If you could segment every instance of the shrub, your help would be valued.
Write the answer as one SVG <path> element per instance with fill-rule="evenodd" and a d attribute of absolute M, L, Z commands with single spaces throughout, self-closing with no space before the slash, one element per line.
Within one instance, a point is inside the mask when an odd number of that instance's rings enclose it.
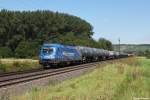
<path fill-rule="evenodd" d="M 10 49 L 7 47 L 0 47 L 0 58 L 9 57 L 11 57 L 12 56 L 11 49 Z"/>
<path fill-rule="evenodd" d="M 24 41 L 22 41 L 22 43 L 21 41 L 15 51 L 15 56 L 19 58 L 26 58 L 35 57 L 38 53 L 39 48 L 37 43 L 35 41 L 35 43 Z"/>

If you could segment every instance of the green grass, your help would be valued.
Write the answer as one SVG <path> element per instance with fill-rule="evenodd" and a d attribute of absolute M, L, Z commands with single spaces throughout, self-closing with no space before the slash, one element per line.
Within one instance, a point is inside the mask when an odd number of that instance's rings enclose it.
<path fill-rule="evenodd" d="M 14 100 L 133 100 L 134 97 L 142 97 L 146 98 L 150 97 L 150 61 L 149 59 L 141 58 L 130 58 L 125 60 L 121 60 L 112 64 L 107 64 L 100 68 L 96 69 L 90 73 L 88 73 L 84 75 L 74 79 L 68 80 L 54 86 L 50 85 L 46 87 L 40 88 L 36 88 L 32 89 L 32 91 L 26 93 L 20 96 L 13 97 Z"/>
<path fill-rule="evenodd" d="M 38 62 L 38 60 L 26 59 L 0 59 L 0 73 L 6 72 L 10 72 L 21 71 L 33 69 L 40 68 L 40 66 Z"/>

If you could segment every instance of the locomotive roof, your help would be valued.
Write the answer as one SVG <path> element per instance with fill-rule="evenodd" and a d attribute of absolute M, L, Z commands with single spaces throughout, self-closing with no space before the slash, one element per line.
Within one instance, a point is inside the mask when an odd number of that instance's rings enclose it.
<path fill-rule="evenodd" d="M 62 45 L 63 44 L 51 43 L 44 43 L 43 46 L 51 46 L 56 47 L 60 47 L 65 48 L 63 47 L 70 48 L 74 48 L 74 46 Z"/>
<path fill-rule="evenodd" d="M 63 46 L 60 44 L 54 44 L 48 43 L 44 43 L 43 46 Z"/>

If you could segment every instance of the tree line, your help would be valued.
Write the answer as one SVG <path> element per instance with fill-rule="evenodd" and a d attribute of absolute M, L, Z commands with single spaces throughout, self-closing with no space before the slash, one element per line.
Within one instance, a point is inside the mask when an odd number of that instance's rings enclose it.
<path fill-rule="evenodd" d="M 136 54 L 139 56 L 144 56 L 148 58 L 150 58 L 150 50 L 148 49 L 147 49 L 143 51 L 138 51 Z"/>
<path fill-rule="evenodd" d="M 89 46 L 90 47 L 102 48 L 110 50 L 112 50 L 112 45 L 110 41 L 102 38 L 98 41 L 96 41 L 92 38 L 93 32 L 93 28 L 91 24 L 86 21 L 78 17 L 71 15 L 63 13 L 48 11 L 49 10 L 25 11 L 10 11 L 4 9 L 0 11 L 0 57 L 13 57 L 24 58 L 37 57 L 38 55 L 39 49 L 43 43 L 59 43 L 73 45 Z"/>

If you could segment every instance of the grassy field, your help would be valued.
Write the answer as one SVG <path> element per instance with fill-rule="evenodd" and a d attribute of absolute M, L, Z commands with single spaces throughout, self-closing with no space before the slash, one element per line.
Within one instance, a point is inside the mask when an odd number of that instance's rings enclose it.
<path fill-rule="evenodd" d="M 90 73 L 88 73 L 84 75 L 74 79 L 68 80 L 54 86 L 50 85 L 46 87 L 42 88 L 34 88 L 33 90 L 22 95 L 21 96 L 13 97 L 10 99 L 17 100 L 134 100 L 134 98 L 150 98 L 150 59 L 140 58 L 130 58 L 125 60 L 121 60 L 112 64 L 107 64 L 103 67 L 96 69 Z"/>
<path fill-rule="evenodd" d="M 0 73 L 6 72 L 10 72 L 21 71 L 33 69 L 38 68 L 40 68 L 40 66 L 38 62 L 38 60 L 26 59 L 15 59 L 11 58 L 13 59 L 0 59 Z"/>

